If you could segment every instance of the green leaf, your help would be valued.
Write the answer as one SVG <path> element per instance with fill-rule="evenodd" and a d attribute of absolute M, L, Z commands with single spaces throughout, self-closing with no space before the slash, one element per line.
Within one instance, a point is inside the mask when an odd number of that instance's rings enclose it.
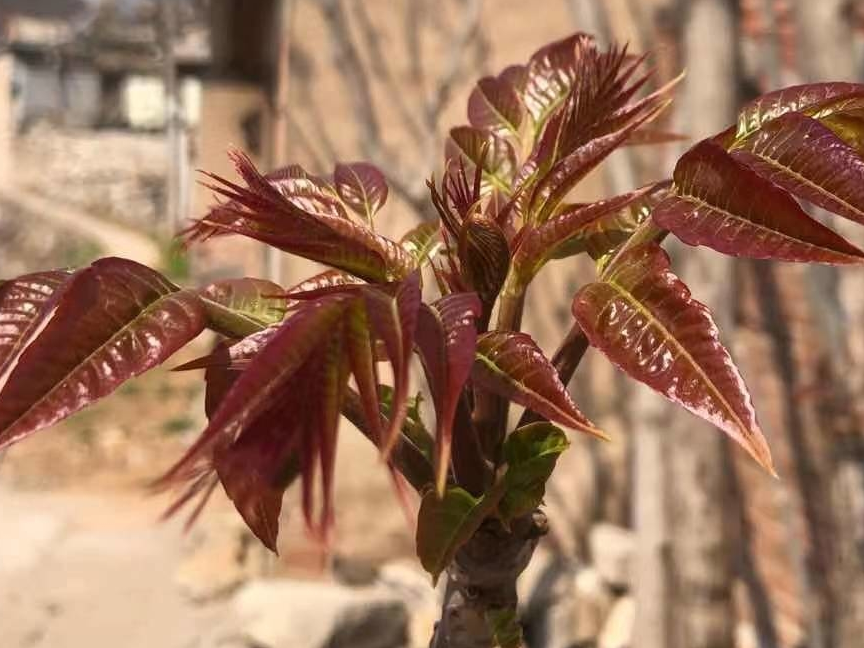
<path fill-rule="evenodd" d="M 221 280 L 198 291 L 208 315 L 208 327 L 227 337 L 238 338 L 247 336 L 282 320 L 284 316 L 284 301 L 278 298 L 283 292 L 282 287 L 268 280 L 250 278 Z"/>
<path fill-rule="evenodd" d="M 426 428 L 422 418 L 422 406 L 423 400 L 422 393 L 418 392 L 415 396 L 408 398 L 406 416 L 402 426 L 403 442 L 410 442 L 432 466 L 434 462 L 434 452 L 435 442 L 433 437 Z M 391 418 L 393 395 L 393 389 L 388 385 L 382 384 L 378 386 L 380 397 L 380 412 L 387 418 Z"/>
<path fill-rule="evenodd" d="M 570 446 L 565 433 L 549 422 L 538 422 L 521 427 L 510 434 L 506 439 L 503 452 L 507 467 L 505 475 L 505 493 L 499 504 L 499 514 L 505 523 L 515 518 L 532 511 L 540 505 L 545 494 L 545 486 L 553 471 L 559 455 Z"/>
<path fill-rule="evenodd" d="M 450 487 L 440 499 L 434 489 L 426 493 L 422 498 L 418 516 L 416 537 L 417 553 L 422 566 L 433 578 L 433 583 L 437 583 L 438 578 L 451 562 L 459 548 L 473 536 L 485 518 L 493 512 L 503 494 L 503 489 L 499 483 L 483 496 L 476 498 L 462 488 Z"/>

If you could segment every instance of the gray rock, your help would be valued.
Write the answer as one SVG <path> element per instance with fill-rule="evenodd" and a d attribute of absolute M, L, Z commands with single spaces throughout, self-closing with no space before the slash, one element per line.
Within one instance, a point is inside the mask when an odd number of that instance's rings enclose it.
<path fill-rule="evenodd" d="M 602 631 L 615 601 L 611 592 L 595 568 L 591 567 L 585 567 L 577 572 L 574 581 L 574 597 L 573 601 L 574 615 L 574 626 L 572 630 L 573 643 L 577 645 L 592 645 L 600 635 Z"/>
<path fill-rule="evenodd" d="M 593 526 L 589 535 L 589 547 L 593 564 L 602 578 L 609 586 L 618 591 L 625 591 L 629 588 L 631 581 L 632 564 L 635 547 L 634 539 L 632 531 L 609 523 L 600 523 Z"/>
<path fill-rule="evenodd" d="M 526 638 L 529 646 L 547 648 L 571 648 L 575 646 L 593 646 L 606 622 L 606 618 L 613 603 L 613 596 L 595 569 L 558 559 L 547 563 L 544 573 L 540 575 L 523 614 L 523 621 L 526 625 Z"/>
<path fill-rule="evenodd" d="M 616 600 L 603 627 L 597 644 L 598 648 L 631 648 L 633 639 L 633 633 L 636 611 L 634 599 L 630 596 L 625 596 Z"/>
<path fill-rule="evenodd" d="M 378 578 L 378 585 L 404 602 L 409 614 L 408 647 L 413 648 L 427 648 L 435 623 L 440 616 L 443 588 L 433 589 L 430 576 L 420 568 L 415 560 L 396 560 L 387 563 L 380 568 Z M 442 585 L 445 578 L 441 577 Z"/>
<path fill-rule="evenodd" d="M 235 613 L 240 620 L 241 635 L 248 645 L 258 648 L 401 648 L 406 644 L 408 628 L 408 615 L 404 602 L 380 587 L 349 588 L 341 584 L 273 579 L 250 581 L 237 592 L 234 599 Z"/>
<path fill-rule="evenodd" d="M 184 538 L 184 556 L 175 573 L 174 580 L 182 594 L 196 603 L 204 603 L 226 597 L 234 592 L 247 580 L 268 575 L 265 566 L 261 560 L 272 555 L 257 541 L 239 517 L 232 511 L 215 512 L 194 529 L 192 533 Z"/>

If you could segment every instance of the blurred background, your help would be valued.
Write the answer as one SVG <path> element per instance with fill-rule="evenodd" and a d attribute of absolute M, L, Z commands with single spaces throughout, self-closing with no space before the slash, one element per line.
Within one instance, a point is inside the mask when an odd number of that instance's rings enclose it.
<path fill-rule="evenodd" d="M 396 235 L 430 215 L 424 182 L 439 166 L 447 130 L 462 121 L 473 80 L 526 58 L 544 43 L 580 29 L 652 54 L 658 85 L 687 69 L 667 126 L 698 140 L 728 126 L 742 102 L 774 87 L 816 80 L 862 80 L 864 3 L 851 0 L 262 0 L 0 0 L 0 276 L 10 277 L 42 268 L 82 265 L 100 256 L 119 255 L 157 266 L 178 282 L 201 283 L 228 276 L 267 276 L 289 285 L 312 271 L 311 264 L 267 252 L 250 240 L 226 240 L 180 255 L 170 236 L 212 201 L 209 192 L 195 183 L 197 167 L 232 177 L 225 150 L 239 145 L 266 169 L 297 161 L 315 173 L 327 173 L 335 160 L 369 159 L 385 170 L 392 197 L 378 221 L 384 233 Z M 727 260 L 706 251 L 687 255 L 673 249 L 679 273 L 713 309 L 748 381 L 781 477 L 772 480 L 712 429 L 627 381 L 590 351 L 575 381 L 576 402 L 615 439 L 606 445 L 577 438 L 562 459 L 546 497 L 552 528 L 520 584 L 528 648 L 860 648 L 864 643 L 864 342 L 861 332 L 864 280 L 860 272 Z M 279 559 L 257 546 L 225 499 L 218 496 L 188 535 L 179 520 L 156 524 L 169 499 L 145 496 L 145 485 L 180 453 L 204 424 L 201 377 L 165 369 L 125 385 L 113 398 L 12 449 L 0 461 L 0 648 L 308 648 L 422 648 L 437 617 L 437 597 L 414 559 L 411 533 L 373 450 L 349 429 L 341 438 L 337 487 L 338 529 L 333 555 L 325 556 L 309 542 L 287 503 Z M 527 329 L 549 351 L 569 327 L 571 295 L 592 269 L 573 262 L 547 265 L 529 298 Z M 620 151 L 581 185 L 576 200 L 594 199 L 667 176 L 685 143 Z M 168 365 L 199 355 L 210 341 L 205 339 Z M 834 225 L 860 245 L 864 238 L 838 221 Z"/>

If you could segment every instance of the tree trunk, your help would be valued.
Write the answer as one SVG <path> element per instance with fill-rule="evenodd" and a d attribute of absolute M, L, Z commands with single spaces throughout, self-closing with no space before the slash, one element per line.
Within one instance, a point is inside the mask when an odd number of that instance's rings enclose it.
<path fill-rule="evenodd" d="M 530 561 L 539 539 L 547 532 L 546 515 L 537 510 L 532 514 L 514 521 L 509 532 L 496 520 L 490 519 L 485 521 L 469 542 L 460 548 L 446 573 L 447 583 L 440 621 L 436 625 L 429 648 L 493 648 L 499 645 L 500 637 L 496 638 L 492 629 L 496 619 L 509 619 L 516 624 L 517 595 L 516 580 Z M 500 645 L 513 646 L 502 641 Z"/>
<path fill-rule="evenodd" d="M 730 529 L 730 487 L 725 457 L 727 442 L 715 428 L 680 410 L 671 413 L 667 438 L 667 513 L 670 530 L 671 582 L 669 617 L 673 622 L 667 645 L 677 648 L 727 648 L 734 645 L 733 574 Z M 738 103 L 737 1 L 733 0 L 693 0 L 682 5 L 683 44 L 688 72 L 684 93 L 683 110 L 686 131 L 695 140 L 712 135 L 734 121 Z M 728 340 L 732 333 L 733 267 L 731 260 L 704 250 L 694 253 L 687 249 L 676 267 L 698 298 L 710 306 L 720 329 Z"/>
<path fill-rule="evenodd" d="M 812 531 L 824 553 L 817 558 L 826 570 L 822 625 L 823 644 L 832 648 L 859 646 L 864 632 L 864 497 L 864 408 L 856 397 L 864 387 L 864 347 L 857 329 L 864 316 L 863 283 L 858 273 L 840 272 L 834 268 L 812 268 L 808 274 L 811 285 L 808 305 L 819 333 L 827 342 L 821 378 L 823 389 L 818 403 L 821 415 L 818 428 L 811 431 L 813 443 L 818 445 L 825 460 L 822 472 L 813 476 L 820 481 L 823 498 L 817 505 L 824 511 L 825 525 Z M 801 70 L 806 81 L 839 80 L 859 80 L 861 70 L 854 43 L 852 12 L 854 3 L 847 0 L 798 1 L 795 5 L 800 47 Z M 861 230 L 844 219 L 834 218 L 830 222 L 840 233 L 861 244 Z M 801 487 L 808 493 L 813 484 L 802 483 Z"/>

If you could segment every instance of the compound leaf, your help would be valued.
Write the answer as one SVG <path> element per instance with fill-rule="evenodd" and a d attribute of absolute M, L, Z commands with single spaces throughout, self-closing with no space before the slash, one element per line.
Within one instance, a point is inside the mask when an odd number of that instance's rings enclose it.
<path fill-rule="evenodd" d="M 719 332 L 707 307 L 693 299 L 687 287 L 671 272 L 668 255 L 656 244 L 652 243 L 632 250 L 611 267 L 602 281 L 586 285 L 577 293 L 573 305 L 573 313 L 591 343 L 627 374 L 720 428 L 743 447 L 761 465 L 773 473 L 770 452 L 756 419 L 749 393 L 739 372 L 719 338 Z"/>

